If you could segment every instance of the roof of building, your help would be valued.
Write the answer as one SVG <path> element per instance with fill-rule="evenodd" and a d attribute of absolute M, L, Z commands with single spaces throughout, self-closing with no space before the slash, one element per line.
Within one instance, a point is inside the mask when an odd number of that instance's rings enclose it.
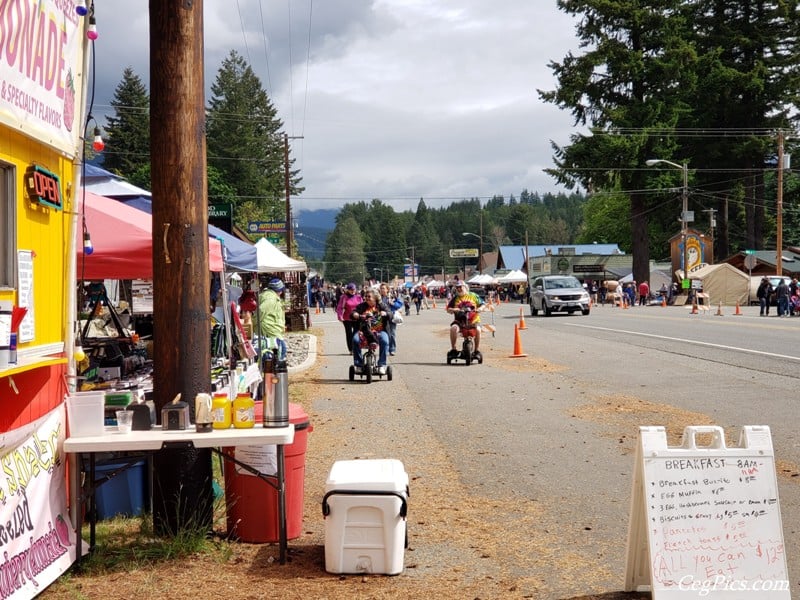
<path fill-rule="evenodd" d="M 544 256 L 549 254 L 556 255 L 562 254 L 575 256 L 586 255 L 625 255 L 617 244 L 557 244 L 531 245 L 527 246 L 528 258 Z M 500 246 L 498 254 L 497 268 L 513 270 L 525 268 L 525 245 L 516 246 Z"/>

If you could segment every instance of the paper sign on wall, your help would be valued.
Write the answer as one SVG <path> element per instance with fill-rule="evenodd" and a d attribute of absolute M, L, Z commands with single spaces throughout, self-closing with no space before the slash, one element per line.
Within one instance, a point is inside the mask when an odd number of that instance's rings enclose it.
<path fill-rule="evenodd" d="M 653 600 L 694 598 L 727 599 L 790 600 L 790 592 L 771 435 L 767 426 L 747 426 L 742 428 L 739 447 L 726 447 L 723 429 L 719 427 L 697 426 L 685 428 L 681 446 L 669 447 L 664 427 L 640 427 L 634 474 L 628 540 L 625 591 L 651 591 Z M 698 435 L 711 438 L 710 445 L 697 446 Z"/>

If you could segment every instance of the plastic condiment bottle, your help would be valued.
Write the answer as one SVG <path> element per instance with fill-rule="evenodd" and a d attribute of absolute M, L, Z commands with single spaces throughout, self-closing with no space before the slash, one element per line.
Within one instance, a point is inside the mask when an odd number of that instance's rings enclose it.
<path fill-rule="evenodd" d="M 215 429 L 226 429 L 231 427 L 232 421 L 232 411 L 231 402 L 226 392 L 221 393 L 215 393 L 212 399 L 212 427 Z"/>
<path fill-rule="evenodd" d="M 255 424 L 255 402 L 249 393 L 239 393 L 233 402 L 233 426 L 236 428 L 252 428 Z"/>

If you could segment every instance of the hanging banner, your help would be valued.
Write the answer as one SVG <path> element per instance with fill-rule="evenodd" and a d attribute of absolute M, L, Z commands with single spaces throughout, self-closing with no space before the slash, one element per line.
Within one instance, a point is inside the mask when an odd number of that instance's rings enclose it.
<path fill-rule="evenodd" d="M 65 475 L 65 456 L 63 452 L 65 421 L 65 409 L 63 404 L 47 415 L 28 425 L 0 435 L 0 559 L 0 598 L 26 599 L 34 598 L 71 566 L 76 556 L 74 531 L 69 519 Z"/>
<path fill-rule="evenodd" d="M 17 0 L 0 2 L 0 122 L 71 157 L 78 151 L 79 145 L 83 82 L 83 66 L 84 18 L 77 15 L 73 2 L 54 0 Z"/>

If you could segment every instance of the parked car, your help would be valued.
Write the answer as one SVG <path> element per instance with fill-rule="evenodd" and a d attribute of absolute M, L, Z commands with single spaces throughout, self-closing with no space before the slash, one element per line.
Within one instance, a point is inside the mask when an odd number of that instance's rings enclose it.
<path fill-rule="evenodd" d="M 534 278 L 531 285 L 530 306 L 531 316 L 536 316 L 541 310 L 546 317 L 555 312 L 566 312 L 570 314 L 580 310 L 583 315 L 588 315 L 590 311 L 590 297 L 588 292 L 574 276 L 551 275 Z"/>
<path fill-rule="evenodd" d="M 758 288 L 764 275 L 760 275 L 756 276 L 751 276 L 749 295 L 749 301 L 750 305 L 758 305 L 759 301 L 757 295 Z M 783 279 L 788 287 L 791 282 L 791 278 L 787 276 L 768 275 L 767 277 L 774 291 L 777 287 L 781 279 Z M 771 306 L 777 306 L 777 300 L 773 292 L 771 299 Z"/>

